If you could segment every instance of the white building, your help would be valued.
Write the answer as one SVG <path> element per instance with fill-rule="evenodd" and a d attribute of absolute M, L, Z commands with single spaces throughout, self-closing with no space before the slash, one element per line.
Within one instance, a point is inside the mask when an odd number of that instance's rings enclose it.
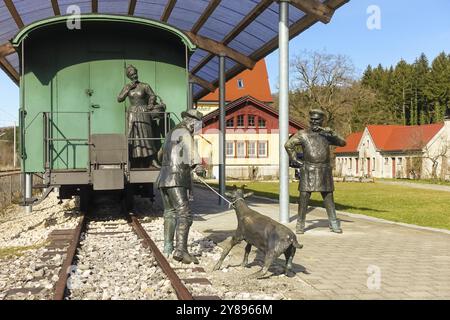
<path fill-rule="evenodd" d="M 347 137 L 347 146 L 336 148 L 335 152 L 336 158 L 336 167 L 335 174 L 339 176 L 354 176 L 359 177 L 364 176 L 382 178 L 430 178 L 434 176 L 443 179 L 450 179 L 450 120 L 446 120 L 444 123 L 415 126 L 385 125 L 375 125 L 367 126 L 363 132 L 354 133 Z"/>

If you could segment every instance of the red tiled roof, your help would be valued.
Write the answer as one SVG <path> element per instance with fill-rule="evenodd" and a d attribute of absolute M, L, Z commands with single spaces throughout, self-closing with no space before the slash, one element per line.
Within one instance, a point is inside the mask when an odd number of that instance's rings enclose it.
<path fill-rule="evenodd" d="M 227 81 L 225 89 L 226 101 L 233 101 L 241 97 L 249 95 L 254 97 L 259 100 L 265 102 L 273 102 L 273 98 L 270 89 L 266 64 L 264 58 L 258 62 L 252 70 L 246 70 L 235 77 Z M 215 91 L 207 95 L 200 100 L 201 102 L 210 101 L 218 101 L 218 88 Z M 238 80 L 242 80 L 243 88 L 239 88 L 238 84 Z"/>
<path fill-rule="evenodd" d="M 390 125 L 373 125 L 367 127 L 377 149 L 384 151 L 420 150 L 433 138 L 444 125 L 442 122 L 437 124 L 434 124 L 410 126 Z"/>
<path fill-rule="evenodd" d="M 426 144 L 439 132 L 444 125 L 442 122 L 437 124 L 419 125 L 413 126 L 391 125 L 369 125 L 367 128 L 372 138 L 377 149 L 381 151 L 396 151 L 419 150 L 423 149 Z M 347 144 L 345 147 L 339 147 L 335 149 L 335 153 L 353 153 L 357 152 L 357 148 L 363 133 L 364 132 L 356 132 L 358 133 L 353 133 L 346 138 Z"/>
<path fill-rule="evenodd" d="M 349 135 L 346 139 L 347 144 L 343 147 L 338 147 L 335 149 L 335 153 L 356 153 L 358 152 L 357 148 L 361 139 L 363 132 L 357 132 Z"/>

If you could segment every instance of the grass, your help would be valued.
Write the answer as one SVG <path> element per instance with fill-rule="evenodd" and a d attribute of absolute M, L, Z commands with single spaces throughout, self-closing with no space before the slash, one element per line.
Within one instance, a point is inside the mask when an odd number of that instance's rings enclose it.
<path fill-rule="evenodd" d="M 30 246 L 22 246 L 8 247 L 0 248 L 0 259 L 8 259 L 16 257 L 23 255 L 26 251 L 31 250 L 36 250 L 46 245 L 47 243 L 46 241 L 41 243 L 32 245 Z"/>
<path fill-rule="evenodd" d="M 423 190 L 402 186 L 391 185 L 372 183 L 361 183 L 344 182 L 340 183 L 335 183 L 335 190 L 334 195 L 337 210 L 358 214 L 362 214 L 392 221 L 450 230 L 450 193 L 445 191 Z M 279 186 L 278 182 L 245 182 L 247 189 L 253 191 L 258 195 L 274 199 L 278 199 L 278 190 Z M 290 202 L 297 202 L 298 198 L 298 183 L 290 183 Z M 309 205 L 323 207 L 322 199 L 319 193 L 313 193 L 310 203 Z M 245 183 L 228 183 L 229 186 L 235 184 L 239 186 Z"/>

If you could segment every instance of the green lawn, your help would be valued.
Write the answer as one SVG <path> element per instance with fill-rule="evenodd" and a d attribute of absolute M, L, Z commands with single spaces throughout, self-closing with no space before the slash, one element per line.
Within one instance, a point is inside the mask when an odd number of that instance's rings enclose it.
<path fill-rule="evenodd" d="M 349 183 L 335 183 L 335 193 L 334 193 L 337 210 L 366 215 L 393 221 L 438 228 L 450 229 L 450 192 L 417 189 L 407 187 L 373 183 Z M 271 198 L 278 199 L 278 192 L 279 184 L 274 182 L 245 182 L 247 189 L 254 191 L 255 194 Z M 298 183 L 290 183 L 290 198 L 291 202 L 297 202 L 298 192 Z M 310 205 L 315 206 L 323 206 L 320 193 L 314 193 L 311 199 Z M 229 183 L 230 186 L 234 184 L 239 186 L 245 183 Z"/>

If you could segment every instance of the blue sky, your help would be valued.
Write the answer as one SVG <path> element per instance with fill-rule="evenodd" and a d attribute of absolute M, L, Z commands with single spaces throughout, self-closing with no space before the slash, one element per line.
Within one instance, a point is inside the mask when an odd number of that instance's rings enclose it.
<path fill-rule="evenodd" d="M 290 57 L 292 58 L 305 50 L 318 51 L 325 51 L 329 53 L 347 55 L 355 65 L 357 71 L 361 74 L 368 64 L 375 65 L 380 63 L 384 66 L 394 65 L 402 58 L 411 63 L 423 52 L 427 55 L 430 61 L 443 50 L 450 54 L 450 0 L 352 0 L 335 13 L 332 21 L 328 24 L 318 23 L 294 39 L 290 43 Z M 18 89 L 7 76 L 0 71 L 0 127 L 16 119 L 19 97 Z M 272 91 L 277 91 L 278 71 L 278 51 L 275 51 L 266 58 Z M 380 7 L 381 17 L 381 30 L 368 30 L 366 23 L 368 19 L 367 8 L 372 5 Z"/>

